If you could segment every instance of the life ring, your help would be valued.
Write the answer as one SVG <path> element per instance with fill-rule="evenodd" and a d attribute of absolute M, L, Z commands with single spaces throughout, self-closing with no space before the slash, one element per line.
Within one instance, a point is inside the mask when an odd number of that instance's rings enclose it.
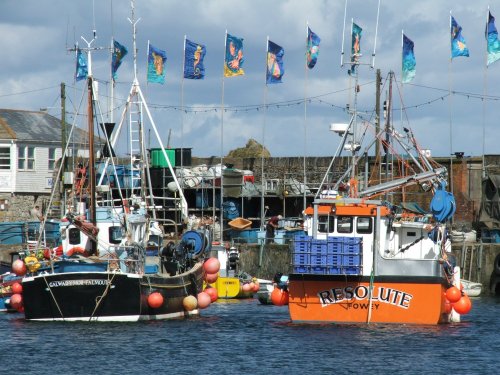
<path fill-rule="evenodd" d="M 500 252 L 496 257 L 494 263 L 494 271 L 497 276 L 500 276 Z"/>
<path fill-rule="evenodd" d="M 81 255 L 85 255 L 85 249 L 79 246 L 76 246 L 71 248 L 66 252 L 65 256 L 70 257 L 74 255 L 81 254 Z"/>

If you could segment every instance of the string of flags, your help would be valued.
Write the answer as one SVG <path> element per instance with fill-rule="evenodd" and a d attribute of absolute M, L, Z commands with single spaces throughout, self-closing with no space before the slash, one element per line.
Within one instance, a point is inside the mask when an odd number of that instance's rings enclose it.
<path fill-rule="evenodd" d="M 224 77 L 232 77 L 244 75 L 244 39 L 230 34 L 226 33 L 226 41 L 223 73 Z M 204 61 L 207 51 L 206 46 L 189 40 L 185 37 L 183 78 L 188 79 L 204 79 L 205 75 Z M 268 39 L 267 44 L 266 84 L 272 84 L 281 83 L 285 72 L 284 59 L 284 48 Z M 148 59 L 147 82 L 164 84 L 165 80 L 167 56 L 166 52 L 151 45 L 148 40 Z M 416 75 L 416 60 L 414 50 L 415 44 L 406 34 L 402 33 L 402 83 L 410 83 Z M 495 19 L 488 9 L 488 19 L 485 32 L 487 59 L 487 67 L 500 59 L 500 42 L 495 24 Z M 450 12 L 450 34 L 451 60 L 457 57 L 469 57 L 470 53 L 465 39 L 462 33 L 462 28 Z M 361 55 L 361 41 L 363 29 L 353 21 L 351 27 L 351 53 L 349 75 L 356 75 Z M 306 65 L 309 69 L 313 69 L 317 63 L 321 38 L 307 26 L 306 53 Z M 117 71 L 127 53 L 127 48 L 114 40 L 111 67 L 113 82 L 117 77 Z M 75 80 L 78 81 L 86 78 L 88 74 L 88 67 L 86 55 L 77 47 L 76 52 L 76 67 Z"/>

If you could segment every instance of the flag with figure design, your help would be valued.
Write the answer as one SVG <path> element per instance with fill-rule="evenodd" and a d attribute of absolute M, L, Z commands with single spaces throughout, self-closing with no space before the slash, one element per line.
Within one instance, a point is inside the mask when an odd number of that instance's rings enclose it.
<path fill-rule="evenodd" d="M 405 83 L 412 81 L 415 76 L 416 72 L 416 62 L 414 52 L 414 42 L 405 35 L 403 33 L 402 64 L 402 82 Z"/>
<path fill-rule="evenodd" d="M 451 16 L 451 22 L 450 20 L 451 30 L 450 29 L 451 37 L 451 57 L 452 59 L 456 57 L 461 56 L 469 57 L 469 49 L 468 49 L 464 38 L 462 35 L 462 27 L 458 24 L 453 16 Z"/>

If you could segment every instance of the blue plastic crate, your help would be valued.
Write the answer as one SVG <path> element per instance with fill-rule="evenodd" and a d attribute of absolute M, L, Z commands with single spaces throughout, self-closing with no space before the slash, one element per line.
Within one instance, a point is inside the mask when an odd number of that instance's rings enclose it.
<path fill-rule="evenodd" d="M 360 254 L 362 249 L 362 244 L 360 243 L 358 244 L 348 244 L 344 246 L 344 253 L 355 254 Z"/>
<path fill-rule="evenodd" d="M 309 271 L 309 267 L 303 266 L 297 266 L 293 268 L 295 274 L 296 273 L 308 273 Z"/>
<path fill-rule="evenodd" d="M 354 267 L 343 267 L 342 270 L 342 274 L 349 275 L 359 275 L 361 270 L 361 268 L 360 267 L 356 267 L 352 266 Z"/>
<path fill-rule="evenodd" d="M 297 252 L 310 252 L 310 249 L 309 242 L 295 242 L 294 245 L 294 251 Z"/>
<path fill-rule="evenodd" d="M 326 274 L 334 275 L 338 275 L 341 274 L 341 269 L 338 267 L 327 267 L 326 270 Z"/>
<path fill-rule="evenodd" d="M 342 251 L 343 246 L 342 242 L 336 241 L 335 242 L 331 241 L 333 242 L 328 242 L 327 247 L 327 252 L 330 253 L 341 253 Z"/>
<path fill-rule="evenodd" d="M 323 266 L 312 266 L 311 269 L 311 273 L 314 274 L 326 274 L 326 272 L 327 268 Z"/>
<path fill-rule="evenodd" d="M 326 266 L 327 264 L 327 256 L 325 255 L 321 255 L 311 254 L 311 262 L 310 262 L 312 266 L 318 266 L 316 265 Z"/>
<path fill-rule="evenodd" d="M 315 252 L 323 254 L 326 254 L 327 252 L 327 243 L 326 241 L 318 240 L 313 240 L 311 243 L 311 251 L 312 253 Z"/>
<path fill-rule="evenodd" d="M 327 255 L 327 257 L 326 262 L 328 266 L 333 266 L 333 267 L 342 265 L 342 255 L 338 254 L 336 255 Z"/>
<path fill-rule="evenodd" d="M 310 264 L 310 254 L 308 253 L 294 253 L 294 263 L 292 263 L 296 266 L 305 266 Z"/>
<path fill-rule="evenodd" d="M 361 260 L 359 255 L 353 255 L 349 254 L 351 255 L 344 255 L 342 258 L 342 265 L 345 266 L 359 266 L 361 265 L 360 260 Z"/>

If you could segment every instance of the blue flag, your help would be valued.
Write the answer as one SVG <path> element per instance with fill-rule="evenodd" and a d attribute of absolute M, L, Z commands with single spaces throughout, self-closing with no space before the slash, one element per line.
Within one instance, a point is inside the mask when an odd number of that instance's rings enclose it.
<path fill-rule="evenodd" d="M 487 65 L 489 65 L 500 59 L 500 42 L 498 39 L 498 33 L 494 23 L 495 19 L 491 14 L 491 12 L 489 12 L 488 22 L 486 26 L 486 30 L 485 35 L 487 42 Z"/>
<path fill-rule="evenodd" d="M 155 47 L 149 43 L 148 58 L 148 63 L 147 80 L 148 82 L 164 84 L 165 80 L 166 74 L 165 64 L 167 59 L 166 52 Z"/>
<path fill-rule="evenodd" d="M 306 62 L 309 69 L 312 69 L 315 65 L 316 64 L 319 52 L 319 45 L 321 40 L 319 36 L 316 34 L 308 27 L 307 49 L 306 52 Z"/>
<path fill-rule="evenodd" d="M 206 54 L 206 48 L 204 45 L 198 44 L 186 39 L 185 44 L 185 51 L 184 74 L 184 78 L 189 79 L 203 79 L 205 75 L 205 70 L 203 61 Z"/>
<path fill-rule="evenodd" d="M 226 42 L 226 49 L 224 69 L 224 76 L 228 77 L 240 75 L 244 75 L 244 71 L 242 67 L 244 61 L 243 56 L 243 39 L 235 37 L 227 33 Z"/>
<path fill-rule="evenodd" d="M 451 17 L 451 23 L 450 21 L 451 27 L 451 58 L 460 56 L 464 56 L 469 57 L 469 51 L 466 45 L 465 40 L 461 33 L 462 27 L 458 25 L 458 24 L 452 15 Z"/>
<path fill-rule="evenodd" d="M 349 75 L 356 75 L 356 67 L 359 62 L 359 58 L 362 56 L 361 53 L 360 45 L 362 33 L 362 28 L 353 22 L 352 24 L 352 28 L 351 51 L 351 64 L 352 62 L 351 69 L 347 71 Z"/>
<path fill-rule="evenodd" d="M 407 37 L 403 33 L 403 41 L 402 64 L 402 83 L 407 83 L 411 81 L 415 77 L 416 71 L 416 62 L 414 54 L 414 43 Z"/>
<path fill-rule="evenodd" d="M 284 74 L 283 57 L 284 53 L 284 49 L 280 46 L 268 40 L 267 57 L 266 82 L 268 84 L 282 83 L 282 77 Z"/>
<path fill-rule="evenodd" d="M 122 62 L 122 60 L 128 52 L 127 48 L 122 45 L 118 42 L 113 40 L 112 67 L 112 74 L 113 80 L 116 80 L 117 76 L 117 71 L 120 66 Z"/>
<path fill-rule="evenodd" d="M 87 59 L 84 53 L 78 47 L 77 52 L 76 72 L 75 77 L 76 81 L 79 81 L 87 78 L 88 74 L 88 70 Z"/>

